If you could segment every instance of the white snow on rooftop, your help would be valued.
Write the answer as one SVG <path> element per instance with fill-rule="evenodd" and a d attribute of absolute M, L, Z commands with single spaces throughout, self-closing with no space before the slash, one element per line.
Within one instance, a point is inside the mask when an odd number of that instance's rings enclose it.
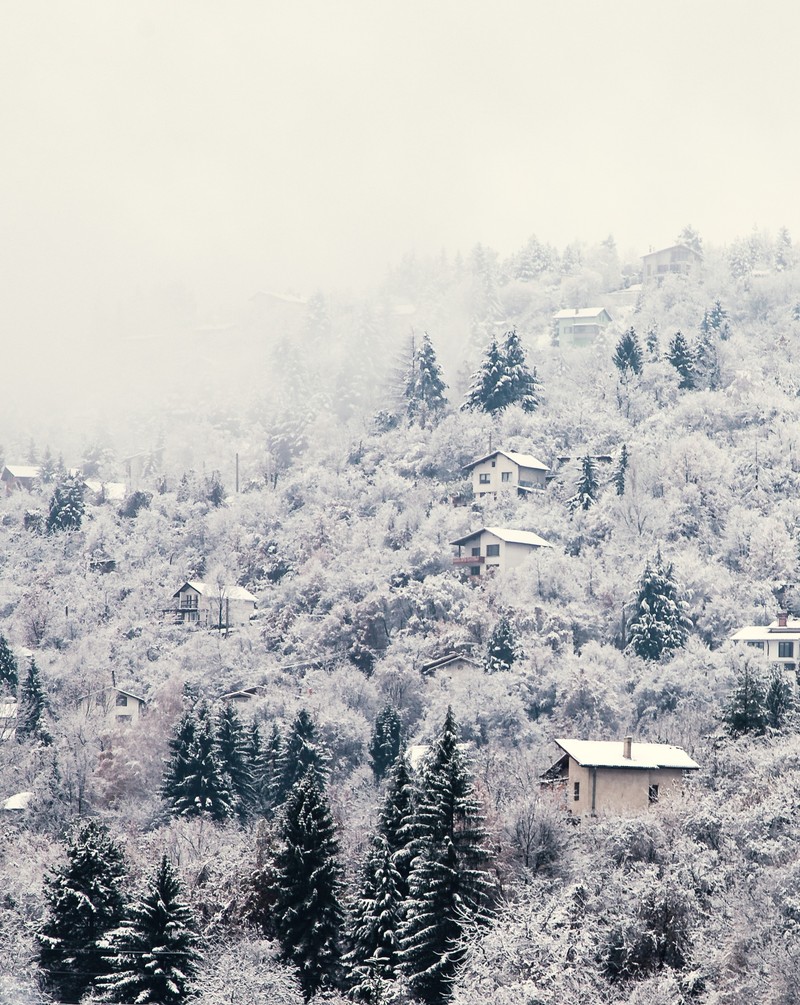
<path fill-rule="evenodd" d="M 33 792 L 29 791 L 23 791 L 7 798 L 2 805 L 3 810 L 26 810 L 33 796 Z"/>
<path fill-rule="evenodd" d="M 547 471 L 549 468 L 533 455 L 514 451 L 502 450 L 496 450 L 471 462 L 463 467 L 465 470 L 469 470 L 478 464 L 495 456 L 502 455 L 508 458 L 521 467 L 543 470 Z"/>
<path fill-rule="evenodd" d="M 485 532 L 492 534 L 505 543 L 523 544 L 535 547 L 543 547 L 552 548 L 553 546 L 534 532 L 494 527 L 486 527 L 480 529 L 452 542 L 451 545 L 460 545 L 479 536 Z"/>
<path fill-rule="evenodd" d="M 585 319 L 592 318 L 596 318 L 606 310 L 602 307 L 591 307 L 587 308 L 571 308 L 563 309 L 554 314 L 553 318 L 558 320 L 562 319 L 577 318 L 581 318 Z"/>
<path fill-rule="evenodd" d="M 565 739 L 556 739 L 555 743 L 582 766 L 615 767 L 644 769 L 671 768 L 687 770 L 696 770 L 700 767 L 682 748 L 667 744 L 633 742 L 631 746 L 631 758 L 625 758 L 623 741 L 596 741 Z"/>
<path fill-rule="evenodd" d="M 214 598 L 218 598 L 221 594 L 224 599 L 257 602 L 257 598 L 245 588 L 240 586 L 226 586 L 221 589 L 215 584 L 207 584 L 201 581 L 188 581 L 187 585 L 196 590 L 200 595 Z"/>

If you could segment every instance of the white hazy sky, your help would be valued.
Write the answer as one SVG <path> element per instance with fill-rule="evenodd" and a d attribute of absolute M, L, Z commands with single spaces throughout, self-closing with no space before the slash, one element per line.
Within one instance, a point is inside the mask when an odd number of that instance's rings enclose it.
<path fill-rule="evenodd" d="M 722 243 L 757 226 L 775 231 L 783 223 L 800 239 L 800 204 L 797 193 L 800 6 L 789 1 L 679 0 L 659 4 L 625 0 L 402 0 L 223 0 L 69 0 L 3 0 L 0 11 L 0 337 L 19 340 L 78 329 L 140 289 L 181 284 L 196 296 L 202 311 L 239 303 L 258 289 L 311 289 L 374 283 L 405 252 L 466 251 L 479 240 L 507 255 L 533 233 L 560 246 L 575 238 L 596 242 L 612 231 L 620 247 L 641 250 L 671 241 L 684 224 L 692 223 L 709 243 Z"/>

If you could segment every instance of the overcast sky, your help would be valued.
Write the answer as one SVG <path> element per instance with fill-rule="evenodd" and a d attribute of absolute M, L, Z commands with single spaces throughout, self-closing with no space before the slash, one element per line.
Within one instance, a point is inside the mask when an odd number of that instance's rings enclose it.
<path fill-rule="evenodd" d="M 0 6 L 1 324 L 16 341 L 90 327 L 99 312 L 155 285 L 183 284 L 196 296 L 202 313 L 241 302 L 258 289 L 362 288 L 405 252 L 467 251 L 479 240 L 507 255 L 532 233 L 561 247 L 573 238 L 594 242 L 613 232 L 620 247 L 642 250 L 670 242 L 687 222 L 710 243 L 725 242 L 757 225 L 775 231 L 783 223 L 800 239 L 797 45 L 800 7 L 787 1 L 689 0 L 658 4 L 624 0 L 424 0 L 278 0 L 4 1 Z"/>

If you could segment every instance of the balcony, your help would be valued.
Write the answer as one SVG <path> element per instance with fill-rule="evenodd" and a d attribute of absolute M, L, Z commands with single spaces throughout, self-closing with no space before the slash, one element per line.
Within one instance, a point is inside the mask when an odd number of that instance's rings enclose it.
<path fill-rule="evenodd" d="M 452 564 L 456 566 L 462 566 L 481 565 L 485 563 L 485 556 L 459 556 L 452 559 Z"/>

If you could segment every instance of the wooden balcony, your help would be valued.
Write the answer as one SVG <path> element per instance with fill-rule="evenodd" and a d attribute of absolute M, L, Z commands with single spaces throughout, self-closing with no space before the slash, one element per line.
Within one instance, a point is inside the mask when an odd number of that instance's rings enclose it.
<path fill-rule="evenodd" d="M 485 563 L 485 556 L 459 556 L 452 559 L 452 564 L 456 566 L 464 566 L 481 565 Z"/>

